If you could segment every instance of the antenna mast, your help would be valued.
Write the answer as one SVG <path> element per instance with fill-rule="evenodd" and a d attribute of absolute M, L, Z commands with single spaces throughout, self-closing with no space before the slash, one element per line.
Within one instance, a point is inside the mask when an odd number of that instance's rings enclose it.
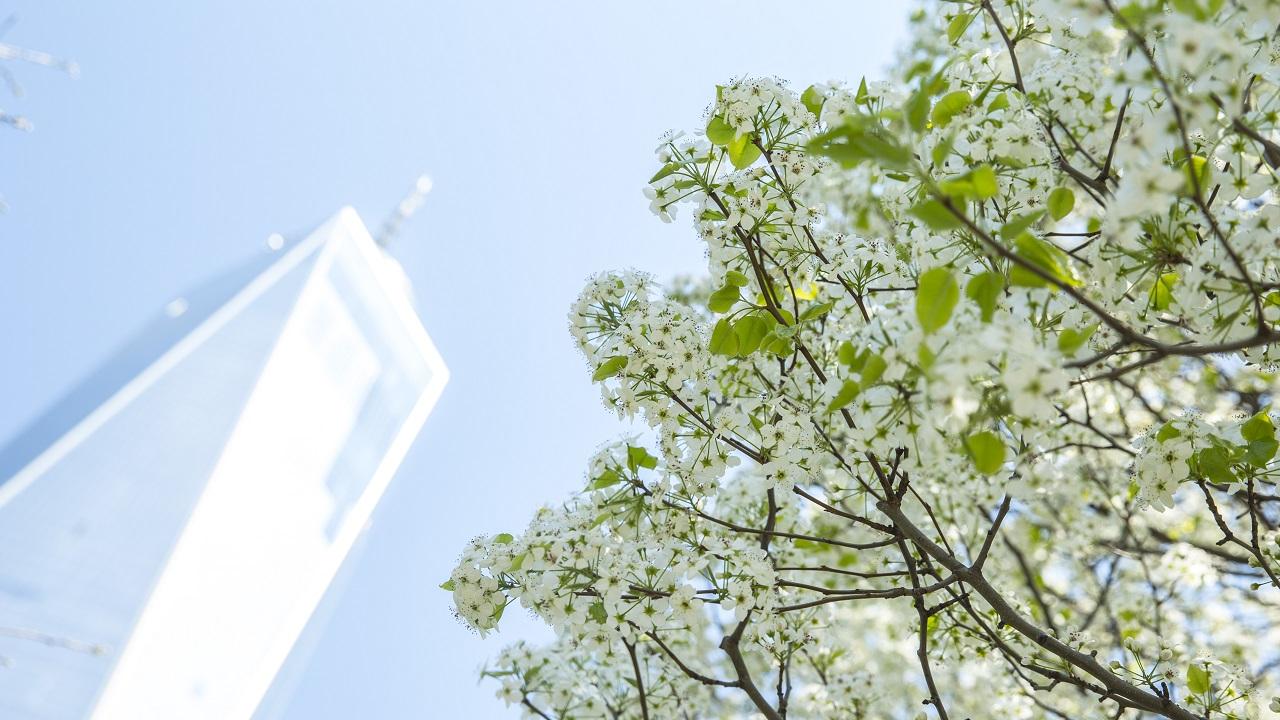
<path fill-rule="evenodd" d="M 377 244 L 385 249 L 398 234 L 404 222 L 411 218 L 423 204 L 426 196 L 433 187 L 432 179 L 424 174 L 418 178 L 413 188 L 399 203 L 393 212 L 384 223 L 376 239 Z"/>

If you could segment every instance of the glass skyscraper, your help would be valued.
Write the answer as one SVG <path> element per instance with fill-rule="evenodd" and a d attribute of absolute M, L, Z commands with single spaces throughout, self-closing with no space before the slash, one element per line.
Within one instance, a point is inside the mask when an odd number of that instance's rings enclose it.
<path fill-rule="evenodd" d="M 376 245 L 354 211 L 346 208 L 311 234 L 172 303 L 161 318 L 0 451 L 0 659 L 0 718 L 15 720 L 246 719 L 252 717 L 446 383 L 448 373 L 415 312 L 400 267 Z"/>

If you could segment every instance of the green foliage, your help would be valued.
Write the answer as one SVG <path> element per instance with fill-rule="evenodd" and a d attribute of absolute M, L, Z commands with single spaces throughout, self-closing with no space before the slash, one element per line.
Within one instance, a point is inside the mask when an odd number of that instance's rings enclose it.
<path fill-rule="evenodd" d="M 959 299 L 960 288 L 953 274 L 946 267 L 935 267 L 921 274 L 918 279 L 915 308 L 917 317 L 925 333 L 932 333 L 946 325 Z"/>
<path fill-rule="evenodd" d="M 1017 215 L 1002 225 L 999 231 L 999 236 L 1006 241 L 1011 241 L 1020 236 L 1030 228 L 1043 217 L 1045 210 L 1037 210 L 1029 213 Z"/>
<path fill-rule="evenodd" d="M 914 216 L 924 222 L 926 226 L 935 231 L 944 231 L 954 229 L 961 226 L 961 222 L 954 213 L 939 201 L 934 199 L 928 199 L 913 206 L 909 212 Z"/>
<path fill-rule="evenodd" d="M 614 376 L 620 373 L 627 364 L 627 358 L 624 356 L 615 356 L 602 363 L 592 376 L 593 381 L 598 382 Z"/>
<path fill-rule="evenodd" d="M 722 318 L 714 325 L 709 344 L 709 351 L 716 355 L 737 355 L 739 344 L 738 337 L 731 322 L 727 319 Z"/>
<path fill-rule="evenodd" d="M 776 321 L 771 316 L 764 314 L 752 314 L 744 317 L 734 324 L 734 331 L 737 336 L 739 344 L 737 354 L 741 356 L 749 355 L 761 347 L 762 342 L 768 337 L 776 325 Z"/>
<path fill-rule="evenodd" d="M 1173 300 L 1172 290 L 1179 278 L 1178 274 L 1171 272 L 1159 274 L 1150 291 L 1149 298 L 1150 306 L 1157 310 L 1168 310 Z"/>
<path fill-rule="evenodd" d="M 1182 163 L 1182 170 L 1184 179 L 1183 192 L 1189 196 L 1195 196 L 1197 186 L 1202 194 L 1207 192 L 1212 166 L 1205 157 L 1198 155 L 1193 155 L 1189 162 Z"/>
<path fill-rule="evenodd" d="M 733 142 L 736 136 L 736 132 L 724 119 L 719 116 L 713 116 L 708 123 L 706 130 L 706 134 L 709 141 L 718 146 L 726 146 Z"/>
<path fill-rule="evenodd" d="M 1053 244 L 1039 239 L 1025 232 L 1017 237 L 1014 242 L 1017 254 L 1023 259 L 1066 286 L 1076 286 L 1080 283 L 1071 272 L 1066 253 Z M 1010 271 L 1010 283 L 1016 286 L 1033 287 L 1054 287 L 1054 285 L 1031 271 L 1017 264 L 1012 264 Z"/>
<path fill-rule="evenodd" d="M 934 106 L 929 118 L 933 124 L 940 127 L 945 126 L 957 115 L 965 111 L 971 104 L 972 98 L 967 91 L 959 90 L 947 94 L 941 97 Z"/>
<path fill-rule="evenodd" d="M 744 134 L 733 139 L 728 145 L 727 149 L 730 160 L 734 167 L 738 169 L 743 169 L 749 166 L 762 156 L 762 152 L 753 141 L 752 135 Z"/>
<path fill-rule="evenodd" d="M 810 86 L 801 94 L 801 101 L 804 106 L 817 117 L 820 117 L 823 104 L 825 103 L 825 98 L 819 90 L 814 86 Z"/>
<path fill-rule="evenodd" d="M 1227 484 L 1235 482 L 1237 478 L 1232 468 L 1231 456 L 1226 448 L 1214 446 L 1200 450 L 1195 457 L 1196 464 L 1199 474 L 1213 482 Z"/>
<path fill-rule="evenodd" d="M 774 332 L 780 330 L 777 320 L 769 312 L 758 310 L 747 314 L 734 321 L 724 318 L 720 319 L 713 328 L 709 344 L 709 350 L 712 354 L 737 357 L 746 357 L 761 350 L 782 356 L 790 354 L 792 350 L 792 343 L 790 339 L 778 335 Z"/>
<path fill-rule="evenodd" d="M 835 397 L 829 405 L 828 410 L 832 411 L 844 406 L 856 398 L 861 391 L 875 384 L 887 369 L 887 363 L 882 356 L 866 348 L 859 351 L 846 341 L 838 348 L 838 360 L 859 376 L 858 380 L 849 379 L 845 381 Z"/>
<path fill-rule="evenodd" d="M 1158 442 L 1164 442 L 1181 436 L 1181 431 L 1171 422 L 1165 422 L 1157 432 L 1155 437 Z"/>
<path fill-rule="evenodd" d="M 939 185 L 940 191 L 949 196 L 977 200 L 985 200 L 994 197 L 998 192 L 998 185 L 996 176 L 993 169 L 988 165 L 982 164 L 963 174 L 943 181 Z"/>
<path fill-rule="evenodd" d="M 884 127 L 876 119 L 869 116 L 858 116 L 844 124 L 814 138 L 807 145 L 809 152 L 821 156 L 829 157 L 843 167 L 852 168 L 870 160 L 887 169 L 894 170 L 905 169 L 913 159 L 912 151 L 902 144 Z"/>
<path fill-rule="evenodd" d="M 1192 664 L 1187 668 L 1187 687 L 1193 694 L 1200 695 L 1206 694 L 1210 688 L 1210 677 L 1206 668 L 1200 665 Z"/>
<path fill-rule="evenodd" d="M 854 400 L 861 390 L 861 385 L 859 381 L 850 379 L 845 381 L 840 389 L 829 405 L 828 410 L 833 411 L 843 407 Z"/>
<path fill-rule="evenodd" d="M 608 618 L 606 610 L 602 602 L 597 601 L 591 604 L 588 608 L 588 613 L 590 617 L 598 623 L 604 624 Z"/>
<path fill-rule="evenodd" d="M 947 37 L 949 43 L 954 44 L 961 38 L 973 20 L 975 13 L 959 13 L 947 24 Z"/>
<path fill-rule="evenodd" d="M 966 437 L 965 445 L 978 472 L 989 475 L 997 472 L 1003 467 L 1007 454 L 1007 449 L 1005 445 L 995 433 L 988 431 L 983 431 Z"/>
<path fill-rule="evenodd" d="M 1253 416 L 1242 425 L 1241 430 L 1242 437 L 1246 442 L 1245 459 L 1254 466 L 1260 468 L 1265 467 L 1275 456 L 1279 445 L 1275 436 L 1275 427 L 1267 411 L 1263 410 Z"/>
<path fill-rule="evenodd" d="M 607 469 L 590 484 L 591 489 L 603 489 L 617 484 L 623 481 L 622 476 L 612 469 Z"/>
<path fill-rule="evenodd" d="M 633 446 L 628 445 L 627 450 L 627 461 L 628 469 L 634 473 L 639 468 L 654 469 L 657 465 L 658 459 L 649 453 L 645 447 Z"/>
<path fill-rule="evenodd" d="M 673 161 L 666 164 L 660 168 L 658 172 L 650 178 L 649 183 L 651 184 L 655 183 L 664 178 L 669 176 L 679 170 L 681 166 L 679 163 Z"/>
<path fill-rule="evenodd" d="M 999 273 L 992 271 L 988 271 L 971 277 L 965 289 L 965 296 L 977 303 L 980 309 L 982 321 L 987 324 L 992 321 L 999 298 L 1005 288 L 1005 277 Z"/>
<path fill-rule="evenodd" d="M 1094 323 L 1082 329 L 1078 330 L 1074 328 L 1066 328 L 1059 333 L 1057 345 L 1060 352 L 1067 356 L 1071 356 L 1089 340 L 1099 327 L 1099 323 Z"/>
<path fill-rule="evenodd" d="M 1075 196 L 1073 191 L 1065 187 L 1057 187 L 1049 195 L 1047 201 L 1047 206 L 1050 216 L 1056 220 L 1060 220 L 1068 215 L 1074 207 L 1075 203 Z"/>
<path fill-rule="evenodd" d="M 708 308 L 713 312 L 722 314 L 728 312 L 741 298 L 738 285 L 729 284 L 711 294 L 708 300 Z"/>
<path fill-rule="evenodd" d="M 905 109 L 908 125 L 916 132 L 923 132 L 928 125 L 930 106 L 930 96 L 925 87 L 920 87 L 908 99 Z"/>

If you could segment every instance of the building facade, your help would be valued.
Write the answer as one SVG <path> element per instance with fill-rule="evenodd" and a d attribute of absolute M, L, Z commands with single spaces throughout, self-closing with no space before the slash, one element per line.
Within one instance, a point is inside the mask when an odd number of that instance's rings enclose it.
<path fill-rule="evenodd" d="M 346 208 L 310 235 L 171 304 L 163 317 L 0 452 L 0 658 L 0 717 L 18 720 L 246 719 L 253 716 L 447 381 L 446 369 L 415 312 L 400 267 L 376 245 L 354 211 Z"/>

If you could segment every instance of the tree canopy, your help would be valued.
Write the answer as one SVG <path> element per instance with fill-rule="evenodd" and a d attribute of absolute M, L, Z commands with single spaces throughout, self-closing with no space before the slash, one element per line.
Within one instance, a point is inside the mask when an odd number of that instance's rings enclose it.
<path fill-rule="evenodd" d="M 926 4 L 889 81 L 793 88 L 773 78 L 739 78 L 717 89 L 701 130 L 664 137 L 646 193 L 662 221 L 687 212 L 707 250 L 708 276 L 661 285 L 641 273 L 603 273 L 590 281 L 568 318 L 607 406 L 647 422 L 650 432 L 604 448 L 590 460 L 581 493 L 537 513 L 523 533 L 483 537 L 468 545 L 448 582 L 460 618 L 483 634 L 515 603 L 554 628 L 554 643 L 507 647 L 484 674 L 500 682 L 500 696 L 538 718 L 1253 718 L 1280 717 L 1280 468 L 1273 402 L 1280 317 L 1280 4 L 1272 0 L 969 0 Z"/>

